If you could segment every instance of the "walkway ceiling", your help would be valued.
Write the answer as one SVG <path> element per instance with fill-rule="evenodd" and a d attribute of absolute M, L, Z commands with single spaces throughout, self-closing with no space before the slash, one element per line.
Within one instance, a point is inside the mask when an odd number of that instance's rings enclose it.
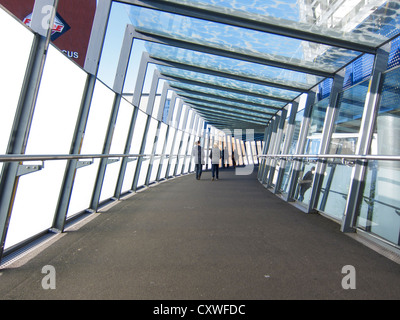
<path fill-rule="evenodd" d="M 378 48 L 398 35 L 400 30 L 398 22 L 400 4 L 396 1 L 368 0 L 333 0 L 329 1 L 307 0 L 153 0 L 149 1 L 125 0 L 120 2 L 132 5 L 128 14 L 136 31 L 134 37 L 145 41 L 151 63 L 156 64 L 161 74 L 180 97 L 193 108 L 210 124 L 219 129 L 254 129 L 256 134 L 263 134 L 267 124 L 280 110 L 323 81 L 330 77 L 363 54 L 374 54 Z"/>

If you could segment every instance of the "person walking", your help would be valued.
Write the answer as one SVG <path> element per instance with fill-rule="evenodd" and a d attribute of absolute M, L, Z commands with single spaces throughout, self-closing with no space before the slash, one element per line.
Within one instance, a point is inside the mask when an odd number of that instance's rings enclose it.
<path fill-rule="evenodd" d="M 215 143 L 210 153 L 210 157 L 212 164 L 212 181 L 220 179 L 219 178 L 219 165 L 221 157 L 221 152 L 218 146 L 219 145 Z"/>
<path fill-rule="evenodd" d="M 299 196 L 298 200 L 303 202 L 305 193 L 309 188 L 311 188 L 313 180 L 315 169 L 314 165 L 303 177 L 298 183 L 300 188 Z"/>
<path fill-rule="evenodd" d="M 200 144 L 200 141 L 197 141 L 192 151 L 192 155 L 194 158 L 195 163 L 195 167 L 196 179 L 199 180 L 200 180 L 202 173 L 202 166 L 204 162 L 204 153 L 203 149 Z"/>

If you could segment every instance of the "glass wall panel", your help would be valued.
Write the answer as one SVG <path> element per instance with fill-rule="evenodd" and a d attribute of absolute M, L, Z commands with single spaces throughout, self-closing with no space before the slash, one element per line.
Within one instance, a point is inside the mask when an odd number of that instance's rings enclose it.
<path fill-rule="evenodd" d="M 144 112 L 146 112 L 147 107 L 149 99 L 149 98 L 148 94 L 142 94 L 139 105 L 139 109 L 143 111 Z"/>
<path fill-rule="evenodd" d="M 396 244 L 399 244 L 400 222 L 400 162 L 392 161 L 369 161 L 365 186 L 362 200 L 360 206 L 360 213 L 358 219 L 358 227 L 381 237 Z M 394 155 L 398 156 L 400 153 L 400 89 L 400 68 L 389 71 L 385 74 L 381 100 L 374 132 L 373 139 L 370 151 L 372 155 Z"/>
<path fill-rule="evenodd" d="M 333 131 L 329 152 L 331 154 L 354 154 L 358 138 L 360 128 L 361 120 L 363 114 L 364 104 L 368 89 L 369 79 L 361 83 L 346 90 L 340 94 L 338 115 L 335 121 Z M 335 218 L 341 220 L 343 216 L 347 200 L 348 191 L 350 186 L 350 182 L 352 167 L 341 163 L 340 161 L 332 161 L 328 160 L 328 164 L 326 168 L 325 175 L 318 203 L 318 210 L 322 211 Z"/>
<path fill-rule="evenodd" d="M 288 154 L 295 154 L 298 141 L 299 140 L 300 130 L 304 115 L 304 108 L 303 108 L 296 113 L 293 136 L 290 145 L 289 149 Z M 289 160 L 287 162 L 286 160 L 285 173 L 282 182 L 280 186 L 280 192 L 287 194 L 289 191 L 289 183 L 290 179 L 288 178 L 292 176 L 293 168 L 293 161 Z"/>
<path fill-rule="evenodd" d="M 179 152 L 179 156 L 178 160 L 179 160 L 177 167 L 177 174 L 181 174 L 182 172 L 185 161 L 185 158 L 186 148 L 188 144 L 189 134 L 185 132 L 183 132 L 182 139 L 180 146 L 178 150 Z"/>
<path fill-rule="evenodd" d="M 257 143 L 259 142 L 255 141 L 252 141 L 251 145 L 252 149 L 253 161 L 253 163 L 258 165 L 257 148 Z"/>
<path fill-rule="evenodd" d="M 329 102 L 329 97 L 320 101 L 314 105 L 312 110 L 310 126 L 309 127 L 306 141 L 305 154 L 318 154 L 321 140 L 324 123 L 325 117 Z"/>
<path fill-rule="evenodd" d="M 0 52 L 0 154 L 5 154 L 7 147 L 20 94 L 21 89 L 23 82 L 30 53 L 33 39 L 33 33 L 6 12 L 0 8 L 0 42 L 3 48 Z M 0 176 L 3 164 L 0 162 Z"/>
<path fill-rule="evenodd" d="M 145 161 L 142 162 L 138 181 L 138 186 L 141 186 L 145 184 L 145 182 L 150 162 L 150 156 L 148 156 L 152 153 L 154 142 L 155 137 L 157 133 L 157 129 L 158 121 L 152 118 L 151 118 L 149 127 L 147 135 L 145 148 L 144 153 L 145 155 L 146 153 Z"/>
<path fill-rule="evenodd" d="M 145 113 L 138 109 L 138 112 L 134 128 L 130 150 L 129 154 L 139 154 L 144 133 L 146 122 L 148 117 Z M 128 191 L 132 189 L 132 185 L 136 169 L 137 160 L 133 160 L 128 162 L 126 170 L 122 188 L 122 192 Z"/>
<path fill-rule="evenodd" d="M 244 141 L 240 140 L 239 139 L 239 143 L 241 155 L 242 164 L 244 165 L 248 165 L 248 161 L 246 152 L 244 144 Z"/>
<path fill-rule="evenodd" d="M 158 113 L 159 111 L 161 99 L 161 96 L 160 95 L 156 95 L 154 104 L 152 112 L 152 116 L 153 118 L 157 118 Z"/>
<path fill-rule="evenodd" d="M 191 158 L 192 149 L 194 145 L 195 141 L 195 137 L 194 135 L 190 135 L 190 137 L 188 143 L 186 155 L 185 160 L 185 164 L 184 168 L 183 173 L 187 173 L 191 171 L 191 166 L 192 156 Z"/>
<path fill-rule="evenodd" d="M 251 143 L 250 141 L 246 141 L 245 144 L 246 155 L 246 159 L 249 164 L 253 164 L 252 152 Z"/>
<path fill-rule="evenodd" d="M 172 157 L 170 163 L 171 164 L 170 169 L 168 173 L 168 176 L 173 176 L 175 167 L 177 163 L 179 146 L 180 146 L 182 138 L 183 133 L 181 130 L 177 130 L 176 135 L 176 139 L 171 151 L 171 153 Z"/>
<path fill-rule="evenodd" d="M 78 67 L 51 45 L 48 52 L 40 88 L 30 130 L 29 138 L 27 143 L 26 154 L 65 154 L 69 153 L 79 112 L 87 75 Z M 7 236 L 6 247 L 13 245 L 50 228 L 52 224 L 67 161 L 48 161 L 41 171 L 26 175 L 20 177 Z"/>
<path fill-rule="evenodd" d="M 161 122 L 161 126 L 159 132 L 157 132 L 158 138 L 156 150 L 156 155 L 158 155 L 162 154 L 166 137 L 167 125 Z M 157 174 L 159 169 L 161 158 L 160 156 L 155 156 L 153 162 L 153 167 L 150 178 L 150 182 L 155 181 L 157 177 Z"/>
<path fill-rule="evenodd" d="M 133 109 L 134 108 L 130 103 L 123 99 L 122 98 L 120 105 L 114 130 L 113 134 L 112 143 L 110 149 L 110 154 L 123 154 L 125 147 L 128 133 L 132 117 Z M 122 159 L 119 159 L 119 162 L 108 163 L 106 170 L 103 183 L 100 197 L 100 201 L 113 197 L 115 192 L 115 189 L 122 162 Z"/>
<path fill-rule="evenodd" d="M 305 153 L 311 155 L 318 154 L 319 152 L 320 145 L 326 112 L 329 104 L 329 97 L 328 97 L 318 102 L 313 106 L 306 140 Z M 311 193 L 312 188 L 312 184 L 313 168 L 315 168 L 315 162 L 308 160 L 304 160 L 301 167 L 299 183 L 298 183 L 294 198 L 301 202 L 305 204 L 309 204 Z"/>
<path fill-rule="evenodd" d="M 165 152 L 167 156 L 166 158 L 165 156 L 163 163 L 161 164 L 162 166 L 161 174 L 160 177 L 163 178 L 165 177 L 167 173 L 167 169 L 170 156 L 172 153 L 171 151 L 172 145 L 174 138 L 176 129 L 175 128 L 170 126 L 169 129 L 169 133 L 167 141 L 167 144 Z"/>
<path fill-rule="evenodd" d="M 112 108 L 115 94 L 101 82 L 97 81 L 96 83 L 90 108 L 81 151 L 80 154 L 101 154 L 103 151 L 104 142 L 106 137 L 107 129 Z M 99 159 L 95 159 L 92 165 L 80 168 L 76 172 L 74 184 L 67 216 L 70 216 L 89 208 L 91 199 L 100 161 Z"/>
<path fill-rule="evenodd" d="M 186 113 L 187 107 L 188 109 L 187 105 L 183 105 L 181 113 L 179 120 L 178 130 L 179 129 L 183 130 L 183 125 L 187 125 L 183 123 L 185 119 L 184 120 L 184 116 Z"/>
<path fill-rule="evenodd" d="M 145 183 L 146 178 L 150 162 L 150 160 L 148 156 L 147 155 L 144 159 L 144 161 L 142 161 L 139 175 L 137 187 L 140 187 L 144 185 Z"/>

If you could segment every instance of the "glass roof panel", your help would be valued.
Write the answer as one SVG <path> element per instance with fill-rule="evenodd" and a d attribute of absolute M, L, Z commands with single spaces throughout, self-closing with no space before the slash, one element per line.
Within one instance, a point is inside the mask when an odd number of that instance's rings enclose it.
<path fill-rule="evenodd" d="M 217 71 L 244 77 L 253 78 L 263 81 L 275 83 L 281 85 L 290 86 L 307 90 L 324 80 L 324 78 L 317 76 L 280 68 L 262 65 L 253 63 L 220 56 L 204 53 L 194 51 L 156 43 L 146 43 L 146 49 L 153 58 L 165 60 Z"/>
<path fill-rule="evenodd" d="M 220 0 L 163 0 L 167 2 L 191 6 L 256 21 L 313 33 L 334 38 L 341 38 L 356 43 L 378 47 L 391 38 L 400 33 L 400 25 L 399 21 L 400 9 L 400 1 L 368 0 L 333 0 L 329 1 L 267 0 L 236 0 L 232 1 Z"/>
<path fill-rule="evenodd" d="M 321 44 L 314 44 L 296 39 L 258 31 L 192 18 L 150 9 L 132 6 L 130 13 L 131 20 L 138 31 L 166 37 L 170 39 L 180 40 L 204 46 L 255 57 L 276 62 L 333 73 L 360 55 L 360 52 Z"/>
<path fill-rule="evenodd" d="M 231 112 L 223 110 L 211 110 L 205 106 L 204 108 L 200 107 L 196 109 L 199 113 L 212 118 L 218 119 L 223 118 L 221 119 L 226 119 L 225 123 L 235 123 L 239 122 L 235 120 L 240 120 L 258 124 L 261 125 L 266 125 L 267 121 L 263 121 L 263 120 L 256 117 L 251 117 L 243 115 L 232 114 Z"/>
<path fill-rule="evenodd" d="M 246 126 L 247 121 L 252 125 L 261 127 L 264 122 L 257 112 L 269 108 L 273 114 L 279 108 L 284 108 L 288 102 L 299 96 L 301 90 L 308 90 L 344 67 L 365 52 L 373 55 L 377 48 L 400 34 L 400 2 L 379 0 L 219 0 L 162 0 L 152 1 L 120 0 L 131 5 L 129 11 L 130 20 L 146 43 L 146 49 L 162 74 L 170 77 L 169 84 L 184 100 L 193 105 L 204 118 L 215 126 L 240 124 Z M 315 105 L 311 129 L 319 129 L 321 123 L 326 102 L 322 101 Z M 260 82 L 269 82 L 265 86 Z M 348 103 L 345 98 L 342 103 Z"/>
<path fill-rule="evenodd" d="M 232 113 L 238 116 L 240 116 L 247 119 L 250 119 L 262 122 L 264 120 L 265 122 L 271 118 L 271 116 L 267 116 L 265 115 L 261 116 L 260 113 L 248 111 L 246 111 L 233 107 L 222 107 L 218 105 L 213 103 L 200 101 L 196 101 L 196 102 L 191 104 L 189 100 L 189 104 L 193 105 L 194 104 L 194 108 L 196 109 L 203 110 L 210 110 L 216 113 L 232 114 Z"/>
<path fill-rule="evenodd" d="M 194 102 L 201 100 L 202 101 L 206 101 L 222 105 L 229 105 L 233 107 L 236 107 L 240 109 L 244 109 L 248 112 L 254 111 L 258 114 L 263 114 L 263 113 L 267 115 L 275 114 L 277 111 L 277 109 L 265 107 L 257 106 L 249 104 L 239 103 L 234 101 L 230 101 L 228 102 L 225 100 L 212 97 L 207 97 L 196 94 L 184 93 L 183 94 L 179 94 L 183 99 L 187 98 Z"/>
<path fill-rule="evenodd" d="M 170 76 L 177 77 L 223 87 L 245 91 L 246 91 L 272 97 L 278 97 L 282 99 L 285 99 L 290 101 L 299 96 L 299 92 L 290 91 L 277 88 L 269 87 L 247 82 L 239 81 L 231 79 L 204 74 L 189 71 L 180 69 L 160 66 L 158 68 L 162 74 Z"/>
<path fill-rule="evenodd" d="M 225 91 L 222 89 L 216 89 L 208 88 L 197 85 L 193 85 L 177 82 L 169 82 L 172 87 L 181 89 L 185 91 L 189 90 L 194 91 L 200 93 L 209 94 L 229 99 L 234 99 L 243 101 L 268 107 L 278 107 L 282 108 L 287 104 L 282 102 L 257 97 L 247 96 L 249 95 Z"/>

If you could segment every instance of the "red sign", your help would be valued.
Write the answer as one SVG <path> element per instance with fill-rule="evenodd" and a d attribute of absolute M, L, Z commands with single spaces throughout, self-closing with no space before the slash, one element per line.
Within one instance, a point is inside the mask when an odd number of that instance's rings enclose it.
<path fill-rule="evenodd" d="M 96 8 L 96 0 L 60 0 L 57 9 L 57 13 L 52 30 L 52 42 L 70 58 L 77 62 L 79 65 L 84 66 L 85 59 Z M 30 25 L 35 0 L 0 0 L 0 4 L 4 6 L 8 10 L 27 25 Z"/>

